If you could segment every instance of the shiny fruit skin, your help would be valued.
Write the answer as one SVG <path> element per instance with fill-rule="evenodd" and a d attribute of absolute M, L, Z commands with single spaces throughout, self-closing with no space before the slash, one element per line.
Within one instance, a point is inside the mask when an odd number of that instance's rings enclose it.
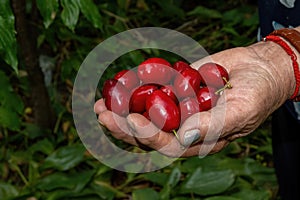
<path fill-rule="evenodd" d="M 189 64 L 183 61 L 179 61 L 181 60 L 175 62 L 175 64 L 174 62 L 172 66 L 173 68 L 174 69 L 180 73 L 186 69 L 191 67 Z"/>
<path fill-rule="evenodd" d="M 179 102 L 176 96 L 174 86 L 172 85 L 164 85 L 166 86 L 161 86 L 160 90 L 167 94 L 171 99 L 172 97 L 172 99 L 177 105 Z"/>
<path fill-rule="evenodd" d="M 125 116 L 129 114 L 129 102 L 130 94 L 128 90 L 119 82 L 111 81 L 116 79 L 114 79 L 110 80 L 106 80 L 108 81 L 107 85 L 104 90 L 105 96 L 104 100 L 106 105 L 107 109 L 121 116 Z"/>
<path fill-rule="evenodd" d="M 180 124 L 180 112 L 178 107 L 174 101 L 166 94 L 160 90 L 155 90 L 146 101 L 146 110 L 148 113 L 151 120 L 157 127 L 166 132 L 171 132 L 179 128 Z"/>
<path fill-rule="evenodd" d="M 198 92 L 197 93 L 197 99 L 199 103 L 199 106 L 200 112 L 209 110 L 216 105 L 217 101 L 220 95 L 216 94 L 217 89 L 213 87 L 207 86 L 204 87 L 200 88 Z"/>
<path fill-rule="evenodd" d="M 131 90 L 139 86 L 140 82 L 140 81 L 137 76 L 135 71 L 130 70 L 126 69 L 119 71 L 116 75 L 115 73 L 114 79 L 118 80 L 120 82 L 129 90 Z"/>
<path fill-rule="evenodd" d="M 200 87 L 201 81 L 202 79 L 199 73 L 196 69 L 191 68 L 187 68 L 179 74 L 178 73 L 174 81 L 174 86 L 177 97 L 180 99 L 190 96 L 195 96 Z"/>
<path fill-rule="evenodd" d="M 107 79 L 104 83 L 102 89 L 102 97 L 105 98 L 110 95 L 111 94 L 109 94 L 113 87 L 115 87 L 115 85 L 119 82 L 115 79 Z"/>
<path fill-rule="evenodd" d="M 200 108 L 198 100 L 196 97 L 186 97 L 186 98 L 180 101 L 179 104 L 180 111 L 181 117 L 181 123 L 182 123 L 189 117 L 194 114 L 199 112 L 200 110 Z"/>
<path fill-rule="evenodd" d="M 158 89 L 158 85 L 154 84 L 144 84 L 135 89 L 130 98 L 130 104 L 129 102 L 130 108 L 130 112 L 133 113 L 142 113 L 145 111 L 146 107 L 145 108 L 146 103 L 146 99 L 156 90 Z"/>
<path fill-rule="evenodd" d="M 229 80 L 229 75 L 226 69 L 222 66 L 216 63 L 210 62 L 202 65 L 198 70 L 203 80 L 203 85 L 209 86 L 217 88 L 221 88 L 227 83 L 225 82 Z M 224 80 L 225 79 L 227 80 Z"/>
<path fill-rule="evenodd" d="M 144 83 L 153 83 L 158 84 L 165 85 L 169 83 L 173 77 L 173 70 L 171 65 L 167 60 L 160 58 L 153 57 L 148 59 L 141 63 L 138 67 L 137 74 L 140 80 Z"/>

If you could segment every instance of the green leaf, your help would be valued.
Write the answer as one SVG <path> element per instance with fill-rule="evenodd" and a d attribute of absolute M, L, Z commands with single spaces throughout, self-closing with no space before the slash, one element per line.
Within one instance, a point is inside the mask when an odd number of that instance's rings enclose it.
<path fill-rule="evenodd" d="M 228 196 L 217 196 L 213 197 L 206 198 L 203 200 L 241 200 L 243 199 Z"/>
<path fill-rule="evenodd" d="M 64 188 L 71 189 L 74 191 L 81 191 L 90 180 L 95 172 L 94 170 L 90 170 L 79 173 L 67 174 L 59 172 L 57 173 L 51 174 L 41 179 L 40 180 L 37 185 L 37 188 L 48 191 L 60 188 Z"/>
<path fill-rule="evenodd" d="M 9 199 L 17 196 L 19 192 L 18 191 L 14 186 L 8 183 L 0 182 L 0 199 Z"/>
<path fill-rule="evenodd" d="M 62 147 L 55 151 L 49 156 L 45 159 L 45 164 L 44 162 L 43 168 L 54 168 L 63 171 L 70 169 L 74 167 L 82 161 L 83 161 L 85 149 L 83 145 L 71 145 L 73 146 L 68 146 Z"/>
<path fill-rule="evenodd" d="M 145 58 L 141 51 L 133 51 L 129 53 L 130 58 L 131 58 L 134 65 L 135 66 L 137 66 L 145 60 Z"/>
<path fill-rule="evenodd" d="M 7 128 L 11 130 L 15 131 L 19 130 L 21 125 L 21 121 L 18 114 L 16 112 L 12 112 L 12 110 L 0 106 L 0 127 L 3 126 L 1 127 Z"/>
<path fill-rule="evenodd" d="M 148 172 L 150 173 L 146 173 L 142 175 L 146 179 L 152 182 L 161 186 L 163 186 L 167 183 L 168 179 L 168 175 L 164 173 L 154 172 Z"/>
<path fill-rule="evenodd" d="M 176 166 L 172 171 L 170 175 L 169 176 L 168 182 L 167 183 L 171 188 L 175 187 L 180 180 L 181 174 L 181 172 Z"/>
<path fill-rule="evenodd" d="M 63 22 L 70 30 L 74 31 L 76 24 L 77 24 L 80 12 L 79 5 L 80 7 L 79 1 L 77 0 L 61 0 L 61 4 L 63 8 L 61 15 L 61 18 Z"/>
<path fill-rule="evenodd" d="M 80 4 L 80 9 L 83 14 L 87 19 L 87 20 L 91 22 L 95 28 L 101 29 L 103 25 L 102 22 L 102 18 L 97 7 L 93 1 L 91 0 L 79 0 Z"/>
<path fill-rule="evenodd" d="M 170 199 L 170 196 L 172 192 L 172 189 L 177 185 L 180 180 L 181 174 L 181 172 L 176 166 L 171 172 L 168 178 L 167 182 L 164 186 L 162 190 L 160 192 L 160 199 L 165 200 Z"/>
<path fill-rule="evenodd" d="M 8 76 L 6 76 L 6 74 L 2 71 L 0 71 L 0 83 L 1 87 L 0 94 L 0 102 L 2 102 L 2 98 L 4 98 L 7 93 L 14 90 L 13 89 L 11 86 Z"/>
<path fill-rule="evenodd" d="M 37 6 L 42 16 L 44 21 L 43 20 L 45 28 L 48 28 L 52 23 L 56 17 L 58 11 L 59 5 L 58 0 L 36 0 Z"/>
<path fill-rule="evenodd" d="M 112 186 L 108 183 L 103 181 L 93 181 L 89 186 L 91 189 L 92 187 L 93 192 L 97 194 L 101 199 L 107 199 L 112 200 L 117 195 L 124 197 L 128 196 L 126 195 L 120 191 L 116 188 Z"/>
<path fill-rule="evenodd" d="M 10 65 L 17 74 L 18 72 L 17 45 L 15 34 L 14 21 L 14 16 L 12 11 L 10 7 L 10 1 L 8 0 L 1 0 L 0 5 L 0 53 L 0 57 L 2 57 L 6 63 Z"/>
<path fill-rule="evenodd" d="M 201 195 L 212 195 L 221 193 L 225 191 L 234 183 L 235 177 L 232 171 L 231 170 L 215 171 L 210 171 L 206 172 L 201 169 L 203 168 L 197 168 L 193 174 L 185 181 L 181 188 L 181 192 L 184 193 L 191 193 L 189 192 L 195 193 Z"/>
<path fill-rule="evenodd" d="M 132 199 L 135 200 L 157 200 L 159 199 L 159 195 L 158 194 L 154 189 L 150 188 L 146 188 L 142 189 L 134 190 L 132 194 Z"/>
<path fill-rule="evenodd" d="M 254 200 L 252 199 L 259 200 L 266 200 L 271 199 L 271 194 L 266 190 L 255 190 L 245 189 L 243 188 L 242 190 L 236 193 L 232 194 L 232 197 L 235 197 L 244 200 Z"/>
<path fill-rule="evenodd" d="M 188 11 L 188 15 L 194 15 L 202 17 L 208 19 L 217 19 L 222 18 L 222 14 L 218 11 L 214 9 L 210 9 L 202 6 L 197 6 L 195 9 L 189 12 Z"/>
<path fill-rule="evenodd" d="M 2 99 L 0 101 L 0 106 L 2 103 L 2 106 L 9 110 L 13 111 L 11 112 L 16 112 L 18 114 L 22 114 L 24 110 L 24 104 L 20 96 L 19 96 L 15 93 L 13 91 L 11 92 L 7 92 L 3 91 L 3 92 L 0 96 Z M 3 94 L 4 92 L 4 96 Z"/>
<path fill-rule="evenodd" d="M 25 123 L 23 124 L 25 128 L 22 131 L 22 133 L 30 139 L 35 139 L 46 135 L 47 133 L 47 132 L 37 125 L 32 123 Z"/>
<path fill-rule="evenodd" d="M 0 106 L 2 106 L 9 110 L 11 110 L 21 114 L 23 111 L 24 106 L 22 100 L 14 91 L 10 83 L 10 81 L 7 75 L 2 71 L 0 71 L 0 83 L 1 87 L 0 94 Z"/>
<path fill-rule="evenodd" d="M 36 152 L 41 152 L 47 155 L 49 155 L 53 152 L 54 148 L 53 144 L 47 139 L 42 139 L 44 140 L 41 140 L 34 144 L 29 148 L 29 150 L 32 154 Z"/>

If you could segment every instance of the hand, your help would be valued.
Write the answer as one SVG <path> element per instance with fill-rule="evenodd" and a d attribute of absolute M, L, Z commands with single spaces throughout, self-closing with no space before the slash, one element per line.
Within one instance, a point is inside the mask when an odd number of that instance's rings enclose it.
<path fill-rule="evenodd" d="M 248 47 L 229 49 L 200 60 L 192 64 L 193 68 L 198 68 L 202 64 L 211 60 L 224 66 L 228 71 L 233 88 L 225 90 L 218 101 L 217 105 L 209 111 L 196 113 L 186 120 L 177 132 L 178 140 L 173 133 L 166 133 L 157 129 L 153 124 L 140 114 L 133 113 L 125 118 L 117 116 L 113 117 L 113 113 L 107 110 L 102 99 L 98 100 L 95 104 L 95 111 L 99 116 L 99 122 L 109 129 L 114 137 L 122 140 L 133 145 L 144 146 L 154 149 L 168 156 L 175 157 L 185 157 L 199 155 L 205 155 L 215 153 L 221 150 L 231 142 L 236 139 L 247 135 L 256 129 L 268 116 L 288 99 L 293 92 L 295 84 L 290 58 L 286 54 L 280 47 L 273 43 L 265 43 L 261 42 Z"/>

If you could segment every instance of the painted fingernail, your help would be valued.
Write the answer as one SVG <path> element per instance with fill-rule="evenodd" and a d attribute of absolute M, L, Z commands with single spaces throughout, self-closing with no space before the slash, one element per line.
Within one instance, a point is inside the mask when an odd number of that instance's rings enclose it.
<path fill-rule="evenodd" d="M 194 143 L 200 139 L 200 131 L 198 129 L 194 129 L 192 130 L 186 131 L 184 135 L 183 141 L 183 145 L 186 146 L 188 146 Z"/>

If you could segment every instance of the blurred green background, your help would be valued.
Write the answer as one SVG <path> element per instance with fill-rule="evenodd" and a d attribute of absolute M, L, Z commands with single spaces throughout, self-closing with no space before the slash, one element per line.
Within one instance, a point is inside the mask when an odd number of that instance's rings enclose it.
<path fill-rule="evenodd" d="M 196 157 L 177 160 L 169 166 L 154 172 L 137 174 L 121 172 L 108 167 L 98 161 L 85 149 L 78 136 L 73 122 L 71 103 L 72 90 L 77 71 L 88 53 L 103 40 L 128 29 L 151 26 L 167 28 L 181 32 L 195 39 L 211 54 L 232 47 L 249 45 L 255 42 L 258 24 L 257 2 L 252 0 L 204 1 L 188 0 L 54 0 L 0 0 L 0 7 L 0 199 L 50 200 L 79 199 L 93 200 L 104 199 L 123 199 L 144 200 L 169 199 L 182 200 L 187 199 L 220 200 L 253 200 L 278 199 L 277 195 L 278 187 L 273 167 L 270 126 L 269 119 L 250 135 L 235 141 L 220 153 L 200 159 Z M 121 57 L 107 69 L 99 83 L 99 89 L 104 79 L 111 77 L 122 68 L 129 68 L 152 56 L 160 56 L 172 61 L 174 55 L 152 49 L 131 52 Z M 133 148 L 128 145 L 122 144 L 123 148 Z"/>

